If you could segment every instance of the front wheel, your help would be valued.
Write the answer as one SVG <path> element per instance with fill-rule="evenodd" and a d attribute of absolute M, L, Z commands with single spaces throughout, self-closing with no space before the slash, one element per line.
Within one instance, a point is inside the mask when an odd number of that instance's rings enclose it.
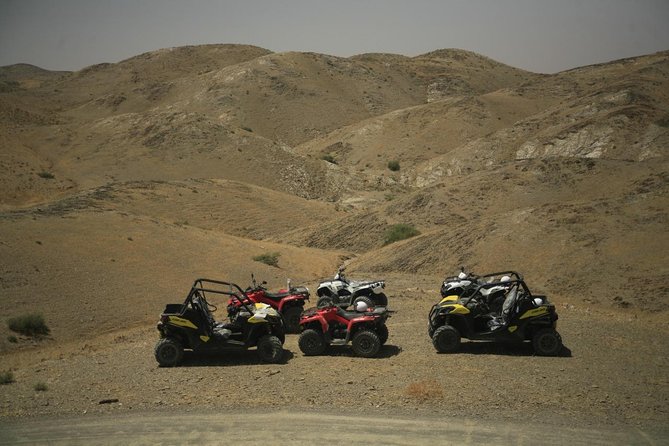
<path fill-rule="evenodd" d="M 182 344 L 177 340 L 173 338 L 163 338 L 159 340 L 154 349 L 155 358 L 161 367 L 172 367 L 177 365 L 182 361 L 184 350 Z"/>
<path fill-rule="evenodd" d="M 284 351 L 281 342 L 278 337 L 271 335 L 264 335 L 258 340 L 257 349 L 260 359 L 265 362 L 272 363 L 277 363 L 281 361 Z"/>
<path fill-rule="evenodd" d="M 552 328 L 545 328 L 537 331 L 532 338 L 532 344 L 536 354 L 542 356 L 557 356 L 561 350 L 563 345 L 562 342 L 561 337 L 557 331 Z"/>
<path fill-rule="evenodd" d="M 376 333 L 368 330 L 361 330 L 354 335 L 352 341 L 352 347 L 356 355 L 369 358 L 369 357 L 373 357 L 379 352 L 381 345 L 379 337 Z"/>
<path fill-rule="evenodd" d="M 434 331 L 432 338 L 433 344 L 437 351 L 443 353 L 449 353 L 457 351 L 459 349 L 461 338 L 460 334 L 456 328 L 450 325 L 445 324 Z"/>
<path fill-rule="evenodd" d="M 286 327 L 287 333 L 299 333 L 300 329 L 300 320 L 302 312 L 302 307 L 297 306 L 293 306 L 288 308 L 283 311 L 283 317 Z"/>
<path fill-rule="evenodd" d="M 299 347 L 302 352 L 307 356 L 313 356 L 322 354 L 326 350 L 326 345 L 322 333 L 319 332 L 313 329 L 306 329 L 300 336 L 298 342 Z"/>
<path fill-rule="evenodd" d="M 353 308 L 356 308 L 356 304 L 360 302 L 361 302 L 365 303 L 368 308 L 373 308 L 375 305 L 373 301 L 369 297 L 365 296 L 359 296 L 354 299 L 352 303 Z"/>

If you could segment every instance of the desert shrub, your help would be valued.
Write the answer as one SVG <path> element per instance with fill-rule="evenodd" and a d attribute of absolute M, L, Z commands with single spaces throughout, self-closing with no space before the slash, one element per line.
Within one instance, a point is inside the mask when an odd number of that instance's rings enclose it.
<path fill-rule="evenodd" d="M 0 372 L 0 384 L 9 384 L 14 382 L 14 376 L 12 372 L 10 371 L 4 371 Z"/>
<path fill-rule="evenodd" d="M 54 173 L 43 171 L 38 173 L 38 176 L 45 179 L 54 179 L 55 177 Z"/>
<path fill-rule="evenodd" d="M 7 321 L 9 329 L 15 332 L 28 336 L 32 336 L 36 337 L 48 335 L 50 331 L 42 315 L 34 313 L 36 314 L 28 314 L 12 318 Z"/>
<path fill-rule="evenodd" d="M 414 382 L 408 385 L 406 389 L 406 394 L 410 397 L 422 402 L 437 399 L 443 397 L 443 390 L 437 381 L 433 380 L 424 380 L 422 381 Z"/>
<path fill-rule="evenodd" d="M 384 246 L 395 242 L 413 237 L 419 235 L 421 231 L 419 231 L 411 225 L 407 224 L 396 224 L 387 229 L 385 236 Z"/>
<path fill-rule="evenodd" d="M 337 164 L 337 162 L 335 158 L 332 155 L 328 154 L 324 154 L 321 159 L 333 164 Z"/>
<path fill-rule="evenodd" d="M 392 171 L 398 171 L 400 170 L 400 166 L 399 161 L 395 160 L 393 160 L 388 162 L 387 167 Z"/>
<path fill-rule="evenodd" d="M 266 264 L 270 266 L 278 267 L 278 258 L 280 257 L 280 253 L 276 252 L 266 253 L 259 255 L 253 257 L 253 260 L 259 262 Z"/>
<path fill-rule="evenodd" d="M 666 128 L 669 127 L 669 116 L 667 116 L 657 121 L 657 125 L 661 126 Z"/>
<path fill-rule="evenodd" d="M 7 337 L 7 340 L 11 343 L 18 343 L 18 340 L 16 336 L 11 335 Z"/>
<path fill-rule="evenodd" d="M 250 127 L 244 126 L 241 127 L 241 128 L 246 131 L 249 132 L 253 132 L 253 131 Z"/>
<path fill-rule="evenodd" d="M 39 382 L 34 385 L 34 390 L 37 391 L 47 391 L 48 389 L 48 387 L 46 383 L 42 382 Z"/>

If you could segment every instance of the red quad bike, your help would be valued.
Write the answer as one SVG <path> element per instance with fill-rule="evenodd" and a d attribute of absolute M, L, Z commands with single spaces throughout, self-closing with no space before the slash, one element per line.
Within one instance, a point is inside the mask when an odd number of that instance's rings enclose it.
<path fill-rule="evenodd" d="M 298 343 L 300 349 L 306 356 L 310 356 L 323 354 L 329 345 L 345 345 L 351 342 L 352 348 L 356 355 L 364 357 L 373 357 L 377 355 L 381 347 L 388 340 L 388 329 L 385 323 L 391 312 L 385 307 L 379 307 L 368 309 L 366 305 L 360 302 L 356 311 L 349 311 L 333 305 L 322 308 L 312 308 L 303 313 L 300 323 L 302 330 Z"/>
<path fill-rule="evenodd" d="M 252 273 L 252 286 L 245 289 L 245 294 L 250 301 L 256 303 L 263 303 L 269 305 L 278 311 L 282 316 L 288 333 L 300 333 L 300 317 L 304 309 L 305 302 L 309 300 L 309 290 L 305 287 L 292 287 L 289 278 L 287 288 L 279 290 L 277 293 L 272 293 L 264 286 L 268 283 L 264 281 L 258 285 Z M 240 300 L 230 299 L 228 303 L 228 315 L 232 316 L 239 311 L 241 305 Z"/>

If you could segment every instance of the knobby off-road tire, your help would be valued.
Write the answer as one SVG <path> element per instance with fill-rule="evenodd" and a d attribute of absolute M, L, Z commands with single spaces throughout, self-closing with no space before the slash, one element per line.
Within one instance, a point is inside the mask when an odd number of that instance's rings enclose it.
<path fill-rule="evenodd" d="M 321 309 L 322 308 L 330 307 L 334 304 L 334 300 L 329 296 L 321 296 L 317 301 L 317 308 Z"/>
<path fill-rule="evenodd" d="M 376 306 L 382 306 L 384 307 L 388 305 L 388 301 L 387 296 L 383 293 L 378 293 L 380 294 L 374 296 L 374 301 L 376 302 Z"/>
<path fill-rule="evenodd" d="M 161 367 L 172 367 L 178 365 L 182 360 L 184 351 L 181 343 L 177 340 L 173 338 L 162 338 L 157 343 L 154 349 L 155 358 Z"/>
<path fill-rule="evenodd" d="M 323 354 L 326 348 L 326 344 L 322 334 L 314 329 L 306 329 L 300 336 L 298 342 L 299 347 L 303 354 L 307 356 L 312 356 L 319 355 Z"/>
<path fill-rule="evenodd" d="M 278 337 L 271 335 L 264 335 L 258 340 L 257 347 L 258 355 L 262 361 L 270 363 L 277 363 L 282 360 L 284 352 L 281 342 Z"/>
<path fill-rule="evenodd" d="M 381 345 L 379 337 L 376 333 L 368 330 L 361 330 L 354 335 L 352 341 L 352 348 L 356 355 L 369 358 L 369 357 L 373 357 L 379 352 Z"/>
<path fill-rule="evenodd" d="M 543 328 L 534 333 L 532 340 L 533 347 L 536 354 L 542 356 L 557 356 L 563 348 L 561 337 L 557 331 L 552 328 Z"/>
<path fill-rule="evenodd" d="M 289 333 L 300 333 L 300 319 L 302 312 L 302 307 L 298 306 L 293 306 L 284 310 L 282 315 L 286 326 L 286 331 Z"/>
<path fill-rule="evenodd" d="M 449 353 L 457 351 L 460 347 L 461 337 L 457 329 L 450 325 L 446 324 L 435 330 L 432 339 L 434 347 L 438 352 L 445 353 Z"/>
<path fill-rule="evenodd" d="M 358 302 L 364 302 L 368 307 L 369 308 L 373 308 L 375 305 L 373 301 L 370 297 L 366 296 L 359 296 L 354 299 L 352 303 L 354 309 Z"/>
<path fill-rule="evenodd" d="M 385 324 L 381 324 L 383 325 L 378 326 L 376 332 L 377 335 L 379 339 L 381 345 L 383 345 L 387 342 L 389 334 L 388 328 Z"/>

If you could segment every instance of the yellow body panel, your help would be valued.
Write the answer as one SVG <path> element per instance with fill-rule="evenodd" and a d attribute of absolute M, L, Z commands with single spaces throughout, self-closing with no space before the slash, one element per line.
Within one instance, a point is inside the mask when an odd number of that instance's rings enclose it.
<path fill-rule="evenodd" d="M 452 305 L 453 309 L 451 310 L 449 314 L 466 314 L 470 313 L 470 310 L 463 306 L 459 304 L 456 304 Z"/>
<path fill-rule="evenodd" d="M 548 311 L 546 307 L 537 307 L 539 308 L 532 309 L 527 311 L 520 316 L 521 320 L 526 318 L 538 316 L 548 313 Z"/>
<path fill-rule="evenodd" d="M 509 332 L 512 333 L 516 331 L 518 327 L 514 325 L 515 326 L 509 326 L 508 329 Z"/>
<path fill-rule="evenodd" d="M 439 303 L 440 304 L 442 304 L 446 302 L 455 302 L 457 301 L 459 297 L 456 295 L 451 295 L 443 298 Z"/>
<path fill-rule="evenodd" d="M 205 342 L 205 343 L 209 341 L 210 337 L 208 336 L 203 336 L 205 335 L 201 336 L 200 335 L 200 339 L 204 342 Z"/>
<path fill-rule="evenodd" d="M 198 327 L 188 320 L 177 316 L 169 316 L 169 317 L 168 321 L 173 324 L 179 326 L 188 328 L 197 329 Z"/>

